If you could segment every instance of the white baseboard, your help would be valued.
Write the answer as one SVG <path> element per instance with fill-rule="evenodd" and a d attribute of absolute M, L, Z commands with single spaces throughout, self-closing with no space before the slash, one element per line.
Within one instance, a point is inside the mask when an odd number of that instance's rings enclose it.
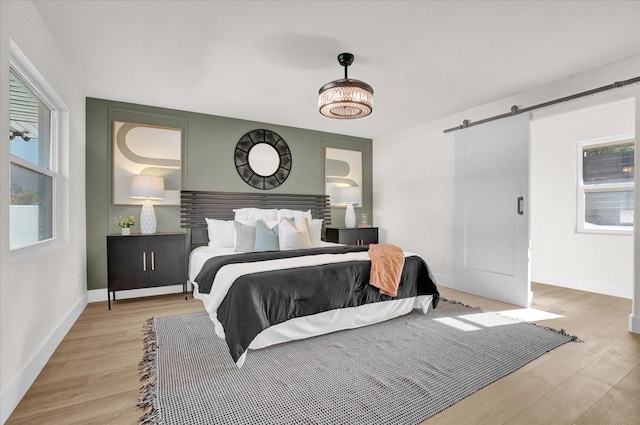
<path fill-rule="evenodd" d="M 451 276 L 444 275 L 434 274 L 434 277 L 438 286 L 444 286 L 450 288 L 455 289 L 454 282 L 454 278 Z"/>
<path fill-rule="evenodd" d="M 168 286 L 148 288 L 119 291 L 116 292 L 116 299 L 125 299 L 159 295 L 163 295 L 183 292 L 183 285 L 171 285 L 173 286 Z M 108 300 L 106 288 L 88 290 L 88 303 L 107 301 Z"/>
<path fill-rule="evenodd" d="M 640 334 L 640 317 L 635 316 L 630 314 L 629 319 L 629 331 L 636 334 Z"/>
<path fill-rule="evenodd" d="M 4 424 L 38 376 L 49 360 L 62 340 L 82 313 L 88 302 L 88 298 L 86 293 L 76 304 L 50 336 L 35 353 L 31 359 L 19 375 L 10 382 L 2 391 L 0 398 L 0 423 Z"/>
<path fill-rule="evenodd" d="M 623 298 L 632 299 L 633 297 L 633 283 L 627 286 L 620 284 L 614 284 L 608 282 L 577 280 L 564 277 L 535 273 L 532 276 L 532 281 L 534 282 L 584 291 Z"/>
<path fill-rule="evenodd" d="M 615 286 L 609 285 L 599 282 L 593 282 L 579 281 L 538 274 L 531 278 L 533 282 L 579 290 L 588 292 L 592 292 L 616 297 L 632 299 L 632 288 L 624 288 L 620 286 Z M 450 276 L 434 274 L 434 276 L 438 285 L 448 287 L 452 289 L 456 289 L 454 277 Z"/>

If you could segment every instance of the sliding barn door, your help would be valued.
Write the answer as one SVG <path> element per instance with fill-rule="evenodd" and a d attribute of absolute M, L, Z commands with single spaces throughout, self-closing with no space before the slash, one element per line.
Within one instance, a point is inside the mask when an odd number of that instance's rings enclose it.
<path fill-rule="evenodd" d="M 529 157 L 529 114 L 523 114 L 456 131 L 456 191 L 454 279 L 455 289 L 521 306 L 529 306 L 531 301 L 530 280 Z"/>

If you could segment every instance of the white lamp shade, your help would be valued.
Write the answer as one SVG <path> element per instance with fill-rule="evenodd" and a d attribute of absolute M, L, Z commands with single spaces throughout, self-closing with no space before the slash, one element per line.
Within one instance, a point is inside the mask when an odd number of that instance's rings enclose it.
<path fill-rule="evenodd" d="M 163 177 L 150 175 L 133 175 L 131 180 L 130 193 L 130 198 L 157 199 L 164 199 L 164 181 Z"/>
<path fill-rule="evenodd" d="M 361 201 L 361 192 L 360 187 L 354 186 L 349 186 L 345 187 L 341 187 L 339 190 L 339 202 L 343 204 L 359 204 Z"/>

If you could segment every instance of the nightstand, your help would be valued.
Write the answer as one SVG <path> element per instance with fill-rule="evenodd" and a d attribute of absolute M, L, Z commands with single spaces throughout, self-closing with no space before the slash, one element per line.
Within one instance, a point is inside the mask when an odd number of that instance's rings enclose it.
<path fill-rule="evenodd" d="M 108 288 L 108 308 L 111 309 L 111 294 L 115 302 L 115 291 L 175 285 L 182 284 L 185 296 L 187 300 L 187 285 L 185 251 L 186 235 L 182 233 L 158 233 L 149 235 L 135 234 L 125 236 L 113 234 L 107 236 Z"/>
<path fill-rule="evenodd" d="M 326 227 L 325 240 L 327 242 L 339 243 L 349 245 L 367 245 L 373 243 L 378 243 L 378 227 L 364 228 L 338 228 Z"/>

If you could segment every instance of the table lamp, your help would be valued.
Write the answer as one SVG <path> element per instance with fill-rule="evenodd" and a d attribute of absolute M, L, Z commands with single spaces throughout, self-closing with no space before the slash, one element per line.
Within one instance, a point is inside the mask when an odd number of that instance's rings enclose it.
<path fill-rule="evenodd" d="M 152 234 L 156 232 L 157 223 L 154 208 L 151 199 L 157 200 L 164 199 L 164 181 L 163 177 L 150 175 L 132 175 L 130 190 L 130 198 L 145 199 L 142 208 L 140 218 L 140 230 L 142 234 Z"/>

